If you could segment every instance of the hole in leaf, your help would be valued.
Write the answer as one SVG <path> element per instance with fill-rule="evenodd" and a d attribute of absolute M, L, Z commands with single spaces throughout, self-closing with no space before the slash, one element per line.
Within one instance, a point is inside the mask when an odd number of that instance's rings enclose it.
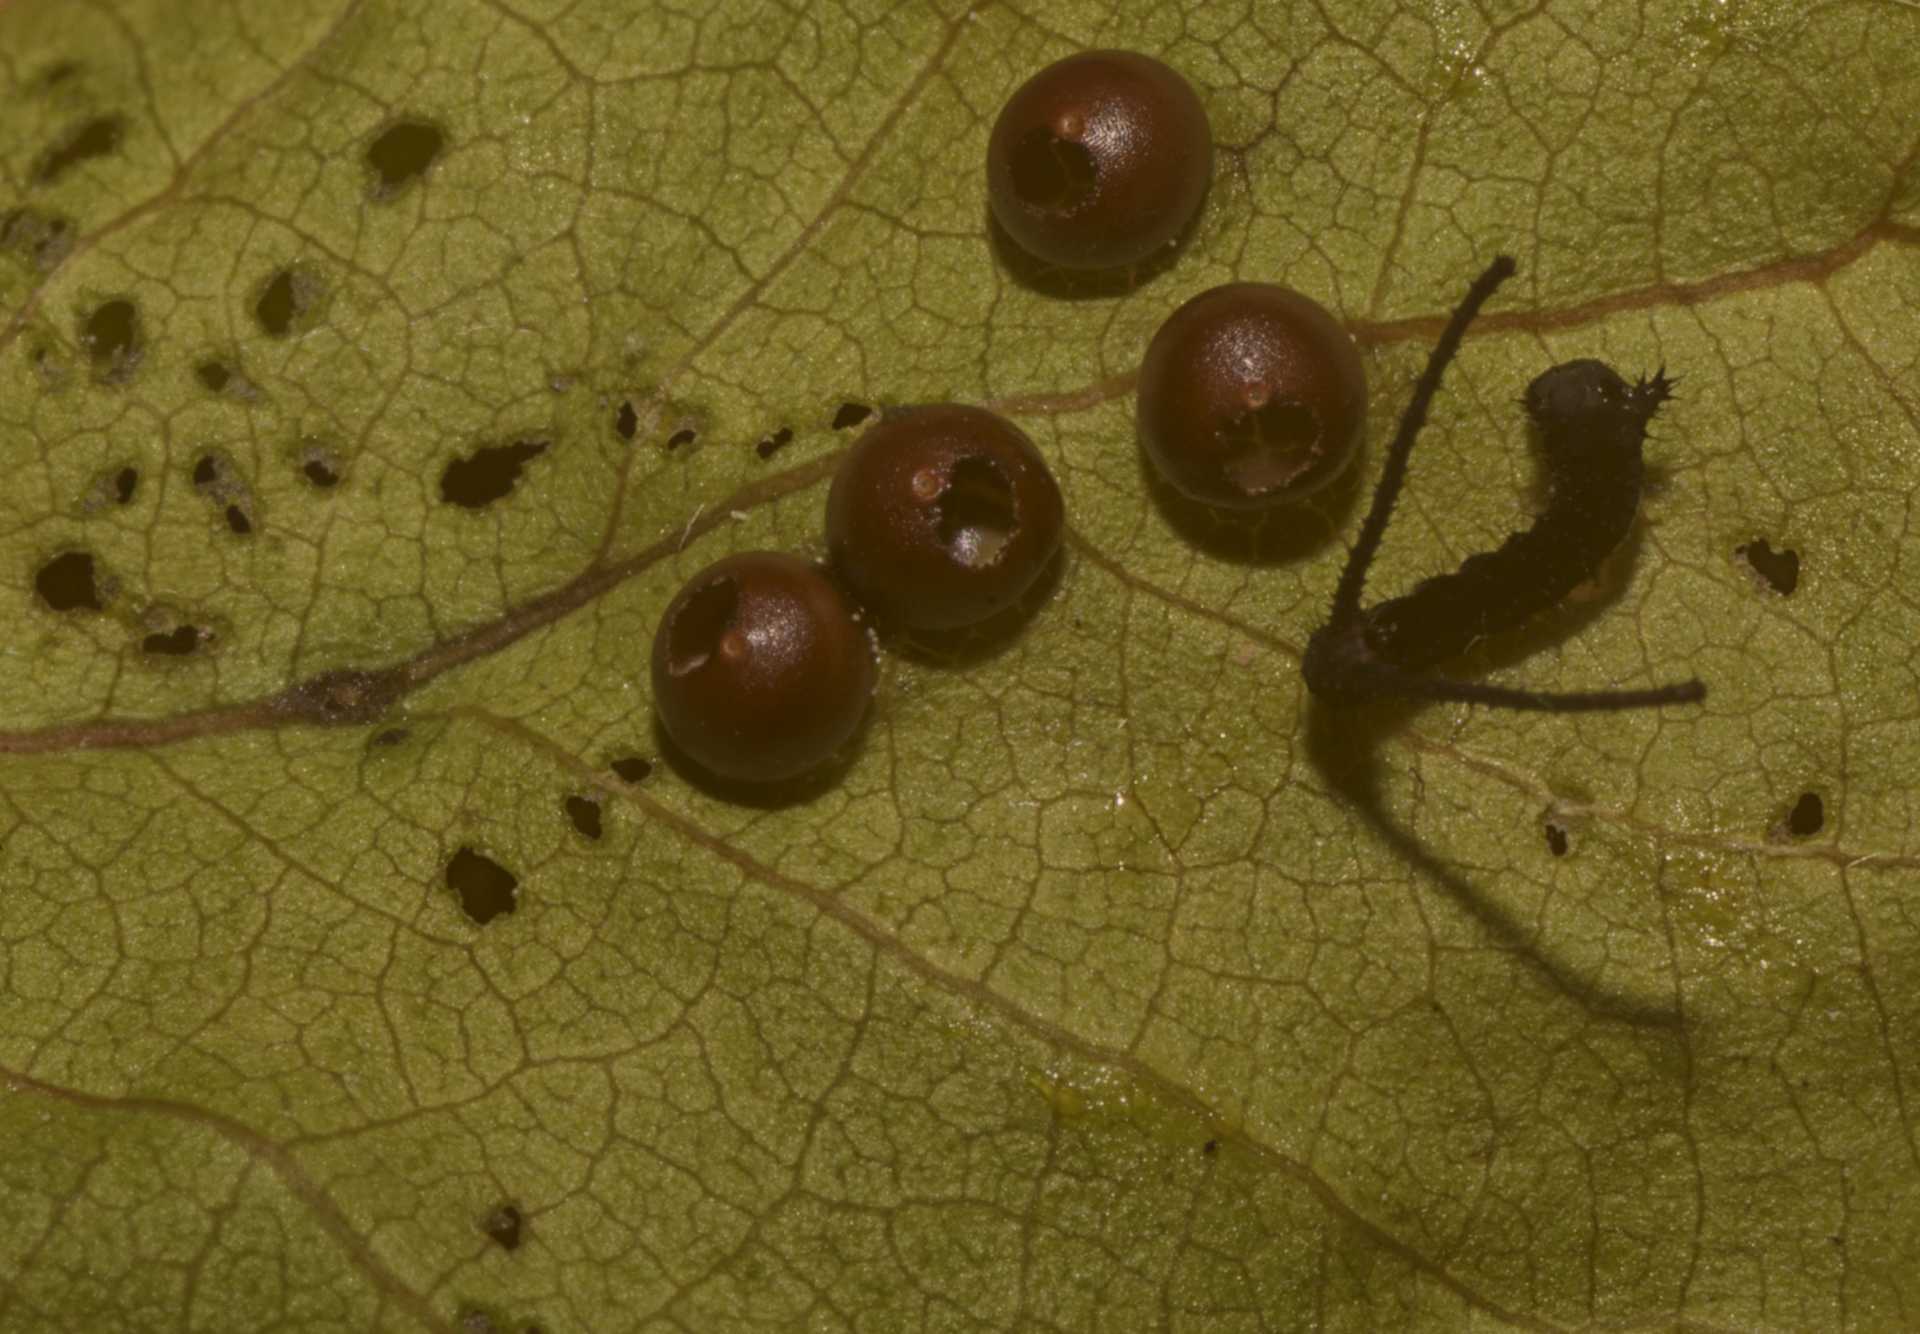
<path fill-rule="evenodd" d="M 1743 557 L 1757 574 L 1776 592 L 1782 595 L 1790 595 L 1796 590 L 1799 575 L 1800 559 L 1798 553 L 1791 549 L 1773 550 L 1766 538 L 1762 537 L 1736 547 L 1736 555 Z"/>
<path fill-rule="evenodd" d="M 481 1227 L 486 1235 L 505 1250 L 511 1252 L 518 1249 L 522 1241 L 523 1216 L 517 1206 L 511 1203 L 503 1203 L 488 1213 L 481 1221 Z"/>
<path fill-rule="evenodd" d="M 609 767 L 622 781 L 631 784 L 638 784 L 649 777 L 653 769 L 652 763 L 643 757 L 632 756 L 613 760 Z"/>
<path fill-rule="evenodd" d="M 1015 147 L 1010 164 L 1014 189 L 1021 199 L 1033 207 L 1060 212 L 1069 212 L 1088 200 L 1098 183 L 1093 156 L 1083 144 L 1060 138 L 1045 128 L 1036 128 L 1027 132 Z"/>
<path fill-rule="evenodd" d="M 225 518 L 229 527 L 236 535 L 245 536 L 252 532 L 253 525 L 246 513 L 237 505 L 227 505 L 225 512 Z"/>
<path fill-rule="evenodd" d="M 102 603 L 96 581 L 94 558 L 90 553 L 75 551 L 56 556 L 41 567 L 34 578 L 36 591 L 48 607 L 57 612 L 77 610 L 101 610 Z"/>
<path fill-rule="evenodd" d="M 38 269 L 44 272 L 56 268 L 71 250 L 75 234 L 73 223 L 65 217 L 22 207 L 0 215 L 0 248 L 21 254 Z"/>
<path fill-rule="evenodd" d="M 196 626 L 182 625 L 170 632 L 148 634 L 142 641 L 142 649 L 146 654 L 166 656 L 184 656 L 192 654 L 201 646 L 201 632 Z"/>
<path fill-rule="evenodd" d="M 834 415 L 831 425 L 833 430 L 843 430 L 859 425 L 872 415 L 872 409 L 866 405 L 849 401 L 841 404 Z"/>
<path fill-rule="evenodd" d="M 374 175 L 371 198 L 378 202 L 393 199 L 425 173 L 441 155 L 445 146 L 445 135 L 436 125 L 418 119 L 403 119 L 388 126 L 377 135 L 367 149 L 366 160 Z"/>
<path fill-rule="evenodd" d="M 963 565 L 978 567 L 992 564 L 998 558 L 1017 525 L 1010 482 L 990 459 L 969 456 L 956 463 L 937 503 L 940 539 Z"/>
<path fill-rule="evenodd" d="M 1824 803 L 1819 795 L 1810 791 L 1801 794 L 1787 816 L 1786 825 L 1788 833 L 1797 838 L 1807 838 L 1819 833 L 1824 824 Z"/>
<path fill-rule="evenodd" d="M 102 303 L 81 322 L 80 343 L 92 362 L 96 377 L 109 383 L 121 383 L 128 379 L 140 361 L 143 351 L 138 312 L 131 300 L 120 298 Z"/>
<path fill-rule="evenodd" d="M 602 820 L 600 804 L 587 798 L 575 795 L 567 797 L 563 803 L 565 811 L 576 832 L 591 840 L 599 840 L 602 835 Z"/>
<path fill-rule="evenodd" d="M 667 450 L 671 452 L 694 441 L 697 433 L 691 428 L 682 428 L 670 436 L 666 443 Z"/>
<path fill-rule="evenodd" d="M 445 882 L 460 898 L 462 909 L 476 924 L 485 925 L 499 915 L 513 912 L 517 906 L 517 878 L 492 859 L 463 845 L 448 863 L 445 870 Z"/>
<path fill-rule="evenodd" d="M 1556 857 L 1565 856 L 1569 848 L 1568 832 L 1561 826 L 1550 821 L 1544 826 L 1547 845 L 1551 854 Z"/>
<path fill-rule="evenodd" d="M 737 609 L 738 589 L 733 579 L 723 576 L 703 586 L 684 603 L 669 629 L 668 669 L 671 676 L 682 677 L 698 669 L 708 661 L 731 626 Z"/>
<path fill-rule="evenodd" d="M 443 501 L 473 509 L 482 508 L 508 495 L 518 482 L 524 465 L 545 451 L 549 445 L 540 441 L 522 441 L 509 445 L 484 447 L 467 456 L 450 462 L 442 474 L 441 489 Z"/>
<path fill-rule="evenodd" d="M 196 488 L 204 491 L 214 487 L 221 479 L 223 468 L 217 456 L 209 454 L 203 456 L 196 462 L 191 475 Z"/>
<path fill-rule="evenodd" d="M 623 401 L 615 419 L 614 427 L 616 432 L 623 440 L 630 441 L 634 439 L 638 429 L 638 415 L 630 401 Z"/>
<path fill-rule="evenodd" d="M 261 329 L 271 337 L 283 337 L 311 326 L 325 297 L 325 284 L 317 274 L 299 264 L 279 269 L 267 280 L 255 302 L 254 315 Z"/>
<path fill-rule="evenodd" d="M 324 489 L 334 487 L 340 480 L 339 474 L 328 462 L 324 456 L 315 455 L 309 457 L 302 467 L 302 473 L 312 485 Z"/>
<path fill-rule="evenodd" d="M 135 468 L 128 466 L 119 470 L 113 479 L 114 495 L 118 504 L 125 505 L 131 502 L 135 494 L 140 474 Z"/>
<path fill-rule="evenodd" d="M 125 131 L 125 119 L 117 115 L 92 118 L 74 127 L 43 152 L 32 171 L 33 183 L 43 186 L 51 184 L 85 161 L 112 154 L 120 147 Z"/>
<path fill-rule="evenodd" d="M 763 439 L 756 445 L 756 451 L 761 460 L 770 458 L 793 439 L 793 433 L 790 428 L 782 427 L 771 436 Z"/>

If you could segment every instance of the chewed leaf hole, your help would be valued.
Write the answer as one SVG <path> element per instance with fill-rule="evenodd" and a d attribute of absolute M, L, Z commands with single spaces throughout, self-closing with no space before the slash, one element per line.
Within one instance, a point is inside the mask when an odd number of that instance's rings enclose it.
<path fill-rule="evenodd" d="M 1310 409 L 1293 401 L 1274 401 L 1237 415 L 1221 430 L 1220 438 L 1235 454 L 1223 465 L 1226 476 L 1248 496 L 1260 496 L 1289 487 L 1318 461 L 1321 431 L 1318 420 Z"/>
<path fill-rule="evenodd" d="M 635 437 L 638 427 L 638 415 L 631 401 L 623 401 L 616 415 L 614 426 L 616 432 L 624 441 L 632 441 Z"/>
<path fill-rule="evenodd" d="M 463 846 L 454 855 L 445 868 L 445 882 L 459 897 L 463 911 L 477 924 L 485 925 L 501 914 L 513 912 L 517 906 L 517 878 L 491 858 Z"/>
<path fill-rule="evenodd" d="M 118 504 L 125 505 L 131 502 L 137 489 L 139 474 L 135 468 L 128 466 L 120 469 L 115 475 L 113 482 L 114 498 Z"/>
<path fill-rule="evenodd" d="M 42 601 L 51 609 L 57 612 L 80 610 L 101 610 L 103 605 L 96 579 L 94 558 L 89 552 L 73 551 L 56 556 L 41 567 L 35 577 L 35 588 Z"/>
<path fill-rule="evenodd" d="M 831 425 L 834 430 L 849 429 L 862 423 L 872 415 L 872 409 L 865 404 L 849 401 L 841 404 L 834 415 Z"/>
<path fill-rule="evenodd" d="M 1018 525 L 1011 484 L 997 465 L 985 457 L 967 457 L 957 462 L 937 503 L 940 540 L 962 564 L 977 567 L 995 562 Z"/>
<path fill-rule="evenodd" d="M 191 625 L 182 625 L 169 632 L 157 632 L 146 635 L 142 641 L 142 651 L 148 655 L 168 656 L 187 656 L 197 651 L 201 645 L 202 634 L 199 628 Z"/>
<path fill-rule="evenodd" d="M 484 447 L 447 465 L 441 480 L 442 501 L 472 509 L 480 509 L 507 496 L 514 489 L 526 464 L 549 448 L 544 441 L 523 441 L 508 445 Z"/>
<path fill-rule="evenodd" d="M 563 800 L 563 808 L 574 829 L 585 838 L 598 841 L 602 836 L 602 817 L 600 804 L 588 798 L 572 794 Z"/>
<path fill-rule="evenodd" d="M 696 439 L 696 431 L 691 428 L 682 428 L 671 435 L 666 442 L 666 449 L 671 452 L 691 443 Z"/>
<path fill-rule="evenodd" d="M 301 468 L 301 472 L 308 482 L 317 488 L 328 489 L 338 484 L 340 477 L 337 465 L 323 452 L 316 451 L 308 454 Z"/>
<path fill-rule="evenodd" d="M 488 1213 L 481 1221 L 481 1228 L 486 1235 L 503 1249 L 510 1252 L 518 1249 L 522 1242 L 523 1216 L 518 1207 L 511 1203 L 503 1203 Z"/>
<path fill-rule="evenodd" d="M 366 159 L 374 178 L 370 193 L 375 202 L 393 199 L 426 173 L 444 151 L 446 140 L 444 132 L 432 123 L 416 119 L 403 119 L 389 125 L 376 135 L 366 151 Z"/>
<path fill-rule="evenodd" d="M 216 486 L 222 479 L 225 469 L 216 455 L 208 454 L 197 460 L 191 474 L 193 482 L 197 489 L 207 490 Z"/>
<path fill-rule="evenodd" d="M 756 447 L 756 451 L 761 460 L 770 458 L 794 439 L 791 428 L 781 427 L 770 436 L 759 441 Z"/>
<path fill-rule="evenodd" d="M 81 321 L 79 342 L 91 361 L 97 378 L 107 383 L 122 383 L 130 378 L 144 351 L 138 312 L 133 302 L 122 297 L 103 302 Z"/>
<path fill-rule="evenodd" d="M 325 284 L 318 274 L 300 264 L 279 269 L 267 279 L 254 303 L 254 315 L 259 327 L 271 337 L 282 337 L 309 328 L 315 323 L 326 294 Z"/>
<path fill-rule="evenodd" d="M 638 755 L 613 760 L 609 767 L 624 783 L 635 784 L 642 782 L 651 775 L 653 768 L 651 761 Z"/>
<path fill-rule="evenodd" d="M 1749 543 L 1736 547 L 1736 555 L 1745 559 L 1752 569 L 1776 592 L 1784 596 L 1792 594 L 1797 588 L 1800 566 L 1800 555 L 1792 549 L 1773 550 L 1766 538 L 1760 537 Z"/>
<path fill-rule="evenodd" d="M 253 529 L 253 523 L 245 511 L 238 505 L 229 504 L 226 508 L 224 516 L 231 531 L 237 535 L 244 536 L 250 535 Z"/>
<path fill-rule="evenodd" d="M 1021 200 L 1035 208 L 1059 212 L 1070 212 L 1088 200 L 1097 188 L 1098 178 L 1093 156 L 1083 144 L 1061 138 L 1043 127 L 1027 131 L 1015 147 L 1010 164 L 1014 190 Z"/>
<path fill-rule="evenodd" d="M 1569 849 L 1568 832 L 1564 827 L 1551 821 L 1547 821 L 1544 826 L 1546 842 L 1551 855 L 1558 857 L 1565 856 Z"/>
<path fill-rule="evenodd" d="M 42 186 L 52 184 L 74 168 L 91 159 L 110 155 L 118 150 L 124 138 L 126 121 L 116 114 L 90 119 L 70 129 L 44 151 L 32 170 L 33 183 Z"/>
<path fill-rule="evenodd" d="M 1819 794 L 1809 791 L 1801 794 L 1787 815 L 1785 823 L 1787 832 L 1795 838 L 1808 838 L 1819 833 L 1824 825 L 1824 804 Z"/>
<path fill-rule="evenodd" d="M 704 585 L 684 603 L 669 629 L 668 669 L 671 676 L 682 677 L 699 669 L 721 648 L 724 637 L 732 632 L 738 604 L 738 587 L 732 578 L 720 577 Z"/>

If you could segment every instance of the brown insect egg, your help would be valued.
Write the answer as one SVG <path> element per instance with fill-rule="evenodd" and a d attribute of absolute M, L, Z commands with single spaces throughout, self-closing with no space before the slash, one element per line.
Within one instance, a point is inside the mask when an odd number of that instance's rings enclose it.
<path fill-rule="evenodd" d="M 1213 507 L 1251 510 L 1296 501 L 1323 487 L 1345 469 L 1356 454 L 1365 413 L 1366 377 L 1352 338 L 1325 308 L 1297 291 L 1271 284 L 1233 283 L 1202 292 L 1177 309 L 1156 332 L 1143 359 L 1137 389 L 1137 423 L 1140 441 L 1161 477 L 1183 494 Z"/>
<path fill-rule="evenodd" d="M 857 598 L 887 620 L 919 629 L 944 630 L 977 623 L 1016 604 L 1061 546 L 1064 516 L 1061 494 L 1043 458 L 1026 435 L 1006 419 L 979 407 L 948 404 L 914 408 L 890 414 L 859 438 L 836 475 L 827 500 L 827 538 L 833 563 Z"/>
<path fill-rule="evenodd" d="M 1049 263 L 1071 269 L 1108 269 L 1141 261 L 1177 239 L 1200 208 L 1211 175 L 1211 135 L 1203 106 L 1186 79 L 1162 62 L 1132 51 L 1094 50 L 1068 57 L 1040 70 L 1011 95 L 994 124 L 988 145 L 987 185 L 990 210 L 1009 237 L 1025 251 Z"/>
<path fill-rule="evenodd" d="M 666 732 L 689 759 L 719 777 L 747 783 L 773 782 L 797 776 L 831 759 L 854 736 L 875 687 L 876 667 L 870 637 L 837 587 L 816 566 L 786 553 L 755 551 L 722 558 L 691 578 L 664 610 L 653 644 L 651 664 L 655 709 Z"/>

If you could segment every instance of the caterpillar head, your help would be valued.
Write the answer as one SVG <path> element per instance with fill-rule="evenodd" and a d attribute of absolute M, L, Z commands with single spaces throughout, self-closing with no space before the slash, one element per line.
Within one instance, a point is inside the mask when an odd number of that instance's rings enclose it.
<path fill-rule="evenodd" d="M 1603 439 L 1614 436 L 1618 428 L 1631 428 L 1634 441 L 1661 404 L 1672 396 L 1672 382 L 1662 370 L 1631 385 L 1604 362 L 1589 358 L 1561 363 L 1534 377 L 1521 401 L 1529 416 L 1550 441 L 1574 435 Z"/>

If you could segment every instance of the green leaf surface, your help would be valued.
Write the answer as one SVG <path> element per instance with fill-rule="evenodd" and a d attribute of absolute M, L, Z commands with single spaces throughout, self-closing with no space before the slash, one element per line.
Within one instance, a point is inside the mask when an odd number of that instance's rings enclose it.
<path fill-rule="evenodd" d="M 1920 1323 L 1920 523 L 1920 7 L 1891 0 L 1246 3 L 659 0 L 6 0 L 0 47 L 0 1329 L 378 1330 L 1905 1329 Z M 820 551 L 824 486 L 849 438 L 838 411 L 940 399 L 996 405 L 1034 436 L 1066 493 L 1071 534 L 1058 572 L 1018 632 L 944 656 L 892 642 L 860 749 L 828 782 L 753 802 L 703 788 L 661 750 L 644 663 L 658 613 L 687 574 L 737 548 Z M 1585 597 L 1465 664 L 1490 679 L 1561 690 L 1705 678 L 1704 707 L 1562 718 L 1450 707 L 1310 710 L 1298 674 L 1401 404 L 1465 282 L 1499 250 L 1521 261 L 1449 373 L 1371 585 L 1382 596 L 1499 542 L 1538 500 L 1517 394 L 1544 365 L 1580 355 L 1678 375 L 1638 533 Z M 1233 278 L 1285 281 L 1326 303 L 1361 341 L 1372 395 L 1365 460 L 1332 496 L 1248 531 L 1191 511 L 1150 483 L 1132 435 L 1132 378 L 1153 329 L 1188 295 Z M 1044 61 L 1101 44 L 1159 53 L 1200 89 L 1218 146 L 1206 212 L 1175 259 L 1121 291 L 1068 293 L 994 248 L 982 198 L 984 140 L 999 102 Z M 442 498 L 449 463 L 534 442 L 502 495 L 475 509 Z M 513 911 L 476 923 L 446 877 L 464 848 L 517 878 Z M 442 138 L 422 174 L 382 177 L 367 153 L 396 124 Z M 94 601 L 54 610 L 43 574 L 69 552 L 90 555 Z M 1756 540 L 1799 557 L 1790 594 L 1756 571 Z"/>

